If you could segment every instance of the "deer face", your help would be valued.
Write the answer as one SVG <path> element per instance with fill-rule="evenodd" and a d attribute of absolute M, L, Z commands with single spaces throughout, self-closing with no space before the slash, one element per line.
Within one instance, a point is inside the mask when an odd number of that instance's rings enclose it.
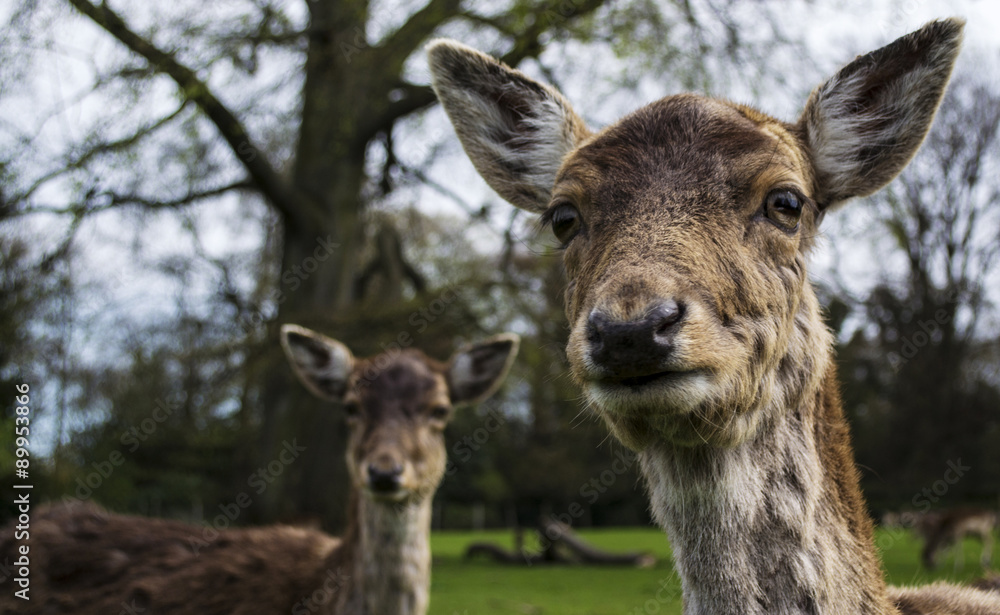
<path fill-rule="evenodd" d="M 800 366 L 806 357 L 787 358 L 790 337 L 803 334 L 816 313 L 806 280 L 805 254 L 817 229 L 818 215 L 814 177 L 805 152 L 790 129 L 751 110 L 695 96 L 675 96 L 652 104 L 580 144 L 566 159 L 555 179 L 551 199 L 542 215 L 565 247 L 564 260 L 569 284 L 566 294 L 567 314 L 572 325 L 568 354 L 573 375 L 597 407 L 605 409 L 617 431 L 630 440 L 653 431 L 683 442 L 740 439 L 761 415 L 756 410 L 770 402 L 781 360 Z"/>
<path fill-rule="evenodd" d="M 446 363 L 434 361 L 418 350 L 409 349 L 357 360 L 343 344 L 302 327 L 286 324 L 282 329 L 282 345 L 295 372 L 304 385 L 317 396 L 340 404 L 346 414 L 350 431 L 347 456 L 349 474 L 357 491 L 374 500 L 384 502 L 400 502 L 431 497 L 443 477 L 446 464 L 446 453 L 443 431 L 452 416 L 455 407 L 478 402 L 490 396 L 502 382 L 516 354 L 518 343 L 517 335 L 505 334 L 460 350 Z"/>
<path fill-rule="evenodd" d="M 936 22 L 850 64 L 814 92 L 797 124 L 784 123 L 745 106 L 691 95 L 672 96 L 652 103 L 599 132 L 590 132 L 560 93 L 471 49 L 449 41 L 437 41 L 428 50 L 434 86 L 470 158 L 488 183 L 514 205 L 539 213 L 563 246 L 567 277 L 566 310 L 571 326 L 568 354 L 572 374 L 615 434 L 627 445 L 639 451 L 656 437 L 682 445 L 735 445 L 752 436 L 772 408 L 788 408 L 823 375 L 830 342 L 806 276 L 806 257 L 824 212 L 851 197 L 870 194 L 895 177 L 920 145 L 943 93 L 960 40 L 961 21 Z"/>

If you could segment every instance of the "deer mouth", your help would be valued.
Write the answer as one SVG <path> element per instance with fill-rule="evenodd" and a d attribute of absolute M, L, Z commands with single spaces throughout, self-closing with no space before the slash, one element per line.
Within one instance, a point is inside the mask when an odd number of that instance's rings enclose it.
<path fill-rule="evenodd" d="M 609 377 L 601 378 L 596 382 L 600 385 L 619 388 L 636 389 L 642 389 L 654 385 L 668 385 L 679 382 L 685 379 L 698 374 L 700 370 L 675 371 L 677 370 L 667 370 L 644 375 L 621 377 Z"/>
<path fill-rule="evenodd" d="M 385 489 L 375 489 L 369 488 L 365 490 L 373 501 L 389 504 L 397 504 L 409 498 L 412 492 L 408 489 L 401 487 L 393 490 Z"/>
<path fill-rule="evenodd" d="M 640 387 L 661 380 L 677 377 L 685 372 L 664 371 L 647 375 L 622 378 L 611 380 L 612 383 L 627 387 L 634 388 Z"/>
<path fill-rule="evenodd" d="M 380 470 L 372 464 L 367 471 L 367 475 L 361 486 L 365 494 L 373 501 L 387 503 L 399 503 L 409 498 L 413 493 L 409 480 L 404 477 L 404 471 L 402 466 L 398 466 L 388 471 Z"/>
<path fill-rule="evenodd" d="M 712 395 L 714 383 L 706 369 L 691 369 L 689 370 L 665 370 L 642 375 L 633 375 L 613 377 L 605 376 L 593 379 L 584 385 L 585 394 L 596 406 L 604 411 L 613 413 L 650 412 L 673 414 L 683 414 L 693 409 Z"/>

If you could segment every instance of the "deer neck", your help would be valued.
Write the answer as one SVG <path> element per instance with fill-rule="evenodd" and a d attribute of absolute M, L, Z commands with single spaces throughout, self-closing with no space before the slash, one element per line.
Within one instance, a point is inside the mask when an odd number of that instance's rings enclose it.
<path fill-rule="evenodd" d="M 886 599 L 886 589 L 873 544 L 872 527 L 865 510 L 841 405 L 830 350 L 825 350 L 809 374 L 804 371 L 791 380 L 802 383 L 800 387 L 772 397 L 786 401 L 764 409 L 767 415 L 755 437 L 734 447 L 681 447 L 659 440 L 640 454 L 641 467 L 649 488 L 654 516 L 669 536 L 683 589 L 685 614 L 877 614 L 897 612 Z M 829 340 L 813 348 L 829 349 Z"/>
<path fill-rule="evenodd" d="M 375 502 L 366 496 L 354 495 L 355 514 L 345 535 L 344 564 L 350 571 L 349 591 L 345 593 L 340 608 L 335 612 L 370 615 L 425 615 L 428 606 L 430 582 L 430 545 L 431 497 L 398 504 Z"/>

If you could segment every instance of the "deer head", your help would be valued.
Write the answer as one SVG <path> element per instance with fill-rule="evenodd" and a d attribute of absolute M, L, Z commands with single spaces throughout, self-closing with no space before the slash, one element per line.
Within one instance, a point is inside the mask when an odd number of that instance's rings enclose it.
<path fill-rule="evenodd" d="M 492 395 L 502 382 L 516 355 L 520 338 L 513 334 L 503 334 L 461 349 L 446 363 L 434 360 L 415 349 L 406 349 L 366 359 L 356 359 L 344 344 L 315 332 L 295 325 L 284 325 L 281 330 L 281 343 L 295 373 L 307 389 L 322 399 L 339 403 L 346 415 L 350 431 L 347 453 L 349 474 L 356 490 L 374 501 L 395 503 L 431 497 L 443 477 L 446 465 L 446 452 L 443 432 L 456 407 L 478 402 Z"/>
<path fill-rule="evenodd" d="M 872 194 L 896 176 L 918 149 L 933 119 L 959 49 L 963 21 L 954 19 L 935 22 L 849 64 L 813 92 L 797 122 L 787 123 L 740 104 L 686 94 L 667 97 L 643 107 L 603 130 L 591 132 L 560 93 L 481 53 L 452 41 L 436 41 L 428 48 L 433 85 L 468 155 L 488 184 L 513 205 L 540 214 L 562 245 L 568 282 L 564 304 L 572 328 L 567 351 L 573 376 L 613 431 L 628 446 L 641 451 L 654 437 L 682 445 L 733 446 L 752 437 L 772 413 L 790 408 L 825 375 L 831 341 L 806 275 L 806 260 L 823 216 L 850 198 Z"/>

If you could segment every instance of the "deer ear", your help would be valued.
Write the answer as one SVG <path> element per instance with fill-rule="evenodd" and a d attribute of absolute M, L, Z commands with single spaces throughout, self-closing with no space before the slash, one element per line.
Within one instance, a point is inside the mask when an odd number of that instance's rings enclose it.
<path fill-rule="evenodd" d="M 854 60 L 813 92 L 798 123 L 812 153 L 818 185 L 818 201 L 822 207 L 831 207 L 849 198 L 871 194 L 888 183 L 905 167 L 921 145 L 931 124 L 951 74 L 961 43 L 964 20 L 953 18 L 930 23 L 882 48 Z"/>
<path fill-rule="evenodd" d="M 564 158 L 589 132 L 563 96 L 553 88 L 535 81 L 489 56 L 451 40 L 439 39 L 429 44 L 428 53 L 433 88 L 451 121 L 467 154 L 480 174 L 493 189 L 513 205 L 534 212 L 541 212 L 548 204 L 557 173 Z"/>
<path fill-rule="evenodd" d="M 448 364 L 447 378 L 452 404 L 477 403 L 493 394 L 503 381 L 516 356 L 519 345 L 519 338 L 516 334 L 506 333 L 464 348 L 453 355 Z"/>
<path fill-rule="evenodd" d="M 342 343 L 305 328 L 296 325 L 286 324 L 281 327 L 281 344 L 294 372 L 305 387 L 314 394 L 322 399 L 333 401 L 342 401 L 346 392 L 354 363 L 354 359 L 349 349 Z"/>

